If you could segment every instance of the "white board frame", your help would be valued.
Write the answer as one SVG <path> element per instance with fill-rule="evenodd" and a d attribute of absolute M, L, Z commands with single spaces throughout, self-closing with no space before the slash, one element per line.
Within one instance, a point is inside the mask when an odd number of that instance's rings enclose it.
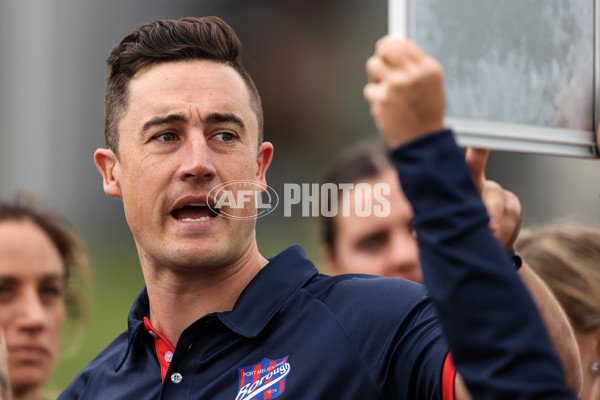
<path fill-rule="evenodd" d="M 566 129 L 531 125 L 503 123 L 494 121 L 459 118 L 448 116 L 445 123 L 454 130 L 458 144 L 462 146 L 470 146 L 515 152 L 586 158 L 600 158 L 596 144 L 597 128 L 593 131 Z M 412 24 L 414 20 L 413 7 L 415 0 L 388 0 L 388 30 L 390 34 L 406 38 L 411 38 Z M 600 111 L 599 95 L 600 91 L 600 0 L 589 0 L 594 2 L 594 96 L 593 103 L 594 117 L 594 127 L 598 126 Z"/>

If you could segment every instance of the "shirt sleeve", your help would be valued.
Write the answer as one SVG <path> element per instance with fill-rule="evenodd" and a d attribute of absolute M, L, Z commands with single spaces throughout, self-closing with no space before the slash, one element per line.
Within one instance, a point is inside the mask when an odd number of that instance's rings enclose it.
<path fill-rule="evenodd" d="M 443 386 L 449 382 L 444 374 L 452 375 L 450 380 L 452 384 L 454 375 L 453 368 L 444 367 L 448 351 L 448 347 L 439 324 L 437 314 L 426 289 L 422 285 L 406 280 L 371 276 L 350 278 L 346 277 L 336 277 L 340 282 L 334 286 L 328 286 L 327 291 L 323 293 L 312 292 L 326 305 L 360 355 L 361 362 L 379 393 L 381 399 L 447 400 L 442 394 L 447 390 Z"/>
<path fill-rule="evenodd" d="M 488 216 L 466 166 L 463 155 L 456 145 L 451 131 L 443 131 L 425 136 L 393 151 L 392 158 L 399 174 L 402 187 L 415 212 L 414 224 L 419 243 L 424 279 L 435 306 L 456 367 L 461 374 L 473 398 L 484 399 L 576 399 L 566 385 L 558 358 L 554 352 L 540 316 L 529 294 L 512 267 L 503 250 L 488 227 Z"/>

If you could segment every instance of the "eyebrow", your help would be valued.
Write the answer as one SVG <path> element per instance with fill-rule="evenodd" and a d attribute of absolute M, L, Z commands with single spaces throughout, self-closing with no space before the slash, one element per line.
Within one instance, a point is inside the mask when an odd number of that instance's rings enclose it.
<path fill-rule="evenodd" d="M 232 123 L 236 125 L 245 131 L 246 130 L 246 126 L 241 118 L 236 115 L 231 113 L 227 113 L 213 112 L 208 115 L 205 122 L 227 122 Z"/>
<path fill-rule="evenodd" d="M 177 122 L 183 122 L 187 121 L 187 118 L 179 114 L 169 114 L 155 117 L 144 123 L 142 130 L 144 133 L 154 127 Z M 227 122 L 235 124 L 245 131 L 246 130 L 246 126 L 242 119 L 233 113 L 212 112 L 206 117 L 205 122 L 213 123 L 218 122 Z"/>
<path fill-rule="evenodd" d="M 64 274 L 51 274 L 45 275 L 42 279 L 42 281 L 46 281 L 61 280 L 59 281 L 65 280 L 68 278 L 68 274 L 66 273 L 62 273 Z"/>
<path fill-rule="evenodd" d="M 168 124 L 176 122 L 185 122 L 187 119 L 183 116 L 179 114 L 167 114 L 169 115 L 159 116 L 155 117 L 144 123 L 142 130 L 144 133 L 156 126 Z"/>

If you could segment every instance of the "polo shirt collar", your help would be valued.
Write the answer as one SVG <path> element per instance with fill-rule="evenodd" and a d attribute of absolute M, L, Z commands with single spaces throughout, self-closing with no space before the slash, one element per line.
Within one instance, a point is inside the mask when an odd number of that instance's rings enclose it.
<path fill-rule="evenodd" d="M 135 300 L 129 314 L 128 319 L 128 334 L 129 342 L 132 341 L 137 331 L 142 328 L 144 324 L 143 319 L 149 315 L 149 300 L 147 291 L 147 287 L 144 287 Z"/>
<path fill-rule="evenodd" d="M 308 258 L 300 245 L 296 244 L 289 247 L 274 257 L 270 259 L 268 264 L 257 274 L 240 295 L 232 311 L 222 312 L 216 314 L 223 324 L 233 331 L 240 335 L 250 338 L 256 337 L 284 304 L 312 278 L 318 274 L 318 270 Z M 143 318 L 149 315 L 149 301 L 146 287 L 144 287 L 135 300 L 128 317 L 128 339 L 126 351 L 116 367 L 115 371 L 119 370 L 127 358 L 137 336 L 144 326 Z"/>
<path fill-rule="evenodd" d="M 136 298 L 130 311 L 128 317 L 128 337 L 126 350 L 115 367 L 115 372 L 119 370 L 125 362 L 139 333 L 144 328 L 144 317 L 149 315 L 149 300 L 146 287 L 144 287 Z"/>
<path fill-rule="evenodd" d="M 216 313 L 222 323 L 240 335 L 251 338 L 256 337 L 282 306 L 313 277 L 318 274 L 318 270 L 308 258 L 300 245 L 296 244 L 289 247 L 271 259 L 267 265 L 257 274 L 241 294 L 232 311 Z"/>

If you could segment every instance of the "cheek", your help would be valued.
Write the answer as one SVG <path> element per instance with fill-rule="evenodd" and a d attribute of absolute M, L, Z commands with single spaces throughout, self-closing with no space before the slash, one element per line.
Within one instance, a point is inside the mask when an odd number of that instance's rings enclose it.
<path fill-rule="evenodd" d="M 130 226 L 135 226 L 141 222 L 145 224 L 149 217 L 154 214 L 150 211 L 160 203 L 159 195 L 163 192 L 155 190 L 161 186 L 157 182 L 158 175 L 155 175 L 153 179 L 148 179 L 147 174 L 138 174 L 132 173 L 121 187 L 123 196 L 123 205 L 126 218 Z"/>
<path fill-rule="evenodd" d="M 14 321 L 14 318 L 12 316 L 12 312 L 10 308 L 4 305 L 0 305 L 0 329 L 4 330 L 5 336 L 11 329 L 12 325 L 12 321 Z"/>
<path fill-rule="evenodd" d="M 142 199 L 144 195 L 159 186 L 163 179 L 167 178 L 172 164 L 166 159 L 157 159 L 153 157 L 140 156 L 139 158 L 123 160 L 120 174 L 121 178 L 122 190 L 132 198 Z"/>
<path fill-rule="evenodd" d="M 363 273 L 377 275 L 385 275 L 388 264 L 388 258 L 385 246 L 371 251 L 359 250 L 355 251 L 351 261 L 354 265 L 356 269 Z"/>
<path fill-rule="evenodd" d="M 344 272 L 349 273 L 375 274 L 374 269 L 378 269 L 377 265 L 378 261 L 373 258 L 371 254 L 364 251 L 353 246 L 350 246 L 339 250 L 338 255 L 339 265 L 343 268 Z"/>
<path fill-rule="evenodd" d="M 387 266 L 385 262 L 381 257 L 376 257 L 373 256 L 369 257 L 363 258 L 364 262 L 362 265 L 363 273 L 375 275 L 386 276 L 387 274 Z"/>
<path fill-rule="evenodd" d="M 237 153 L 228 154 L 222 158 L 216 157 L 213 159 L 213 163 L 217 171 L 217 175 L 226 176 L 230 179 L 237 179 L 236 176 L 243 176 L 248 179 L 252 180 L 256 176 L 257 168 L 257 158 L 256 154 L 245 153 L 241 152 L 235 152 Z"/>
<path fill-rule="evenodd" d="M 50 321 L 48 326 L 50 334 L 54 343 L 58 346 L 62 332 L 66 316 L 66 303 L 61 303 L 53 306 L 48 309 L 48 320 Z"/>

